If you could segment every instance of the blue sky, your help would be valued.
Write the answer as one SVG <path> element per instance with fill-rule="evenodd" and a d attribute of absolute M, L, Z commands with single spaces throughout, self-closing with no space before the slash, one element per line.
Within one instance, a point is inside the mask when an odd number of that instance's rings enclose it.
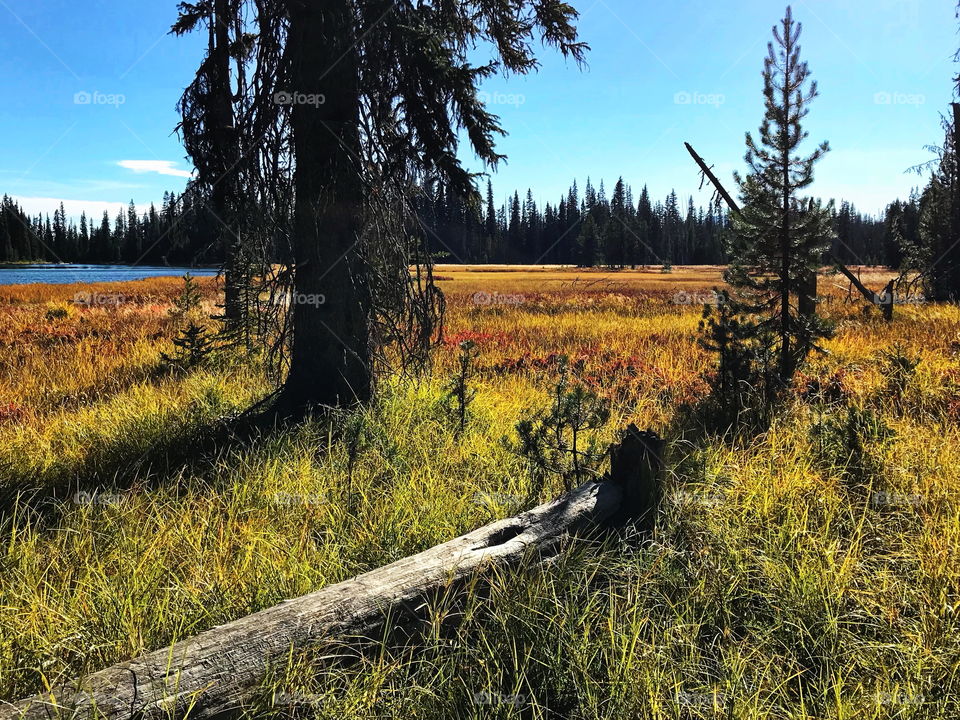
<path fill-rule="evenodd" d="M 544 49 L 540 72 L 523 78 L 491 78 L 482 89 L 510 134 L 499 145 L 511 160 L 493 176 L 498 201 L 515 188 L 533 187 L 536 200 L 555 202 L 574 178 L 613 181 L 621 175 L 638 191 L 645 182 L 658 199 L 674 188 L 682 198 L 693 194 L 699 203 L 708 199 L 682 143 L 689 140 L 725 180 L 742 164 L 744 131 L 755 131 L 762 117 L 761 68 L 772 25 L 782 16 L 785 5 L 767 0 L 738 0 L 726 4 L 703 0 L 571 0 L 581 12 L 581 37 L 593 47 L 584 70 Z M 174 105 L 202 55 L 203 36 L 176 38 L 166 34 L 177 14 L 174 0 L 87 0 L 0 0 L 0 81 L 5 102 L 0 107 L 0 191 L 17 196 L 31 212 L 48 211 L 63 199 L 71 216 L 83 208 L 98 213 L 133 199 L 139 206 L 160 200 L 164 190 L 181 190 L 191 169 L 173 129 L 178 119 Z M 806 123 L 811 143 L 828 138 L 833 151 L 819 164 L 813 194 L 848 199 L 872 213 L 924 181 L 904 170 L 929 158 L 924 145 L 941 141 L 940 115 L 951 99 L 954 51 L 958 42 L 953 0 L 803 0 L 793 4 L 795 18 L 804 23 L 803 52 L 822 91 Z"/>

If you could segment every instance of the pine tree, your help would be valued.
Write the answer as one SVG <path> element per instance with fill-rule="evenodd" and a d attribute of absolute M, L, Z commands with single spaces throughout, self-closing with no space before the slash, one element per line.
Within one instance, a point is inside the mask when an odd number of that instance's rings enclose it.
<path fill-rule="evenodd" d="M 577 241 L 578 251 L 577 264 L 582 267 L 593 267 L 596 263 L 599 241 L 599 231 L 594 213 L 587 213 L 586 218 L 582 224 L 582 229 Z"/>
<path fill-rule="evenodd" d="M 960 105 L 954 104 L 953 119 L 944 120 L 945 138 L 943 146 L 937 149 L 938 157 L 933 166 L 932 175 L 919 200 L 917 240 L 915 246 L 906 248 L 910 268 L 919 271 L 927 300 L 943 302 L 960 300 L 960 160 L 958 156 L 960 129 Z"/>
<path fill-rule="evenodd" d="M 809 113 L 809 103 L 818 96 L 816 82 L 808 83 L 810 74 L 807 64 L 801 61 L 798 42 L 802 27 L 794 22 L 789 6 L 781 26 L 773 29 L 776 45 L 769 43 L 763 71 L 765 111 L 758 142 L 747 132 L 745 159 L 750 171 L 746 177 L 736 174 L 742 201 L 742 214 L 734 218 L 734 239 L 731 247 L 732 261 L 726 279 L 738 292 L 736 309 L 750 317 L 755 339 L 770 331 L 775 338 L 776 373 L 781 386 L 789 385 L 796 370 L 819 339 L 829 336 L 829 328 L 807 307 L 801 307 L 802 296 L 809 291 L 809 276 L 815 272 L 832 239 L 831 219 L 832 203 L 825 208 L 817 201 L 800 197 L 800 192 L 813 182 L 813 165 L 830 149 L 825 141 L 807 157 L 797 155 L 801 143 L 807 136 L 800 123 Z"/>
<path fill-rule="evenodd" d="M 102 262 L 111 260 L 111 224 L 108 211 L 104 210 L 101 221 L 100 227 L 97 233 L 97 240 L 95 244 L 96 250 L 96 254 L 95 259 Z"/>
<path fill-rule="evenodd" d="M 515 192 L 511 200 L 509 214 L 509 224 L 507 230 L 507 240 L 510 256 L 512 262 L 520 262 L 523 255 L 523 227 L 522 212 L 518 192 Z"/>
<path fill-rule="evenodd" d="M 68 260 L 73 259 L 67 241 L 67 233 L 65 213 L 62 201 L 58 208 L 54 210 L 53 225 L 52 249 L 61 259 Z"/>
<path fill-rule="evenodd" d="M 241 202 L 240 179 L 242 162 L 250 156 L 243 152 L 236 114 L 234 88 L 238 98 L 243 94 L 245 82 L 244 56 L 251 52 L 252 35 L 247 34 L 243 19 L 245 0 L 212 0 L 204 3 L 180 3 L 180 18 L 170 31 L 180 36 L 203 24 L 207 30 L 207 51 L 194 80 L 185 90 L 178 105 L 182 120 L 177 129 L 196 168 L 195 186 L 209 199 L 208 208 L 215 245 L 224 257 L 224 329 L 227 335 L 248 341 L 249 306 L 245 288 L 249 284 L 248 265 L 239 224 Z M 256 144 L 265 139 L 259 130 Z M 230 72 L 235 61 L 235 72 Z"/>
<path fill-rule="evenodd" d="M 78 260 L 82 261 L 86 261 L 90 250 L 90 237 L 87 217 L 86 212 L 81 212 L 80 227 L 78 237 L 78 246 L 77 250 L 78 256 Z"/>
<path fill-rule="evenodd" d="M 485 242 L 485 247 L 483 253 L 483 261 L 487 262 L 491 261 L 495 254 L 498 243 L 498 228 L 494 203 L 494 195 L 492 181 L 488 179 L 486 197 L 486 211 L 484 224 Z"/>
<path fill-rule="evenodd" d="M 637 242 L 634 250 L 635 255 L 631 263 L 648 265 L 656 261 L 652 253 L 654 225 L 653 209 L 651 203 L 647 186 L 643 186 L 637 210 Z"/>
<path fill-rule="evenodd" d="M 141 249 L 140 231 L 135 202 L 131 199 L 127 211 L 127 216 L 123 240 L 122 256 L 127 262 L 136 263 L 140 261 L 142 248 Z"/>
<path fill-rule="evenodd" d="M 678 197 L 674 189 L 667 196 L 663 210 L 662 233 L 662 262 L 667 263 L 680 262 L 678 253 L 680 249 L 682 233 L 682 218 L 679 211 Z"/>
<path fill-rule="evenodd" d="M 588 48 L 577 38 L 577 12 L 564 0 L 469 1 L 436 3 L 338 0 L 252 0 L 238 3 L 237 17 L 256 14 L 259 34 L 242 42 L 251 57 L 249 89 L 263 127 L 281 127 L 290 141 L 290 163 L 280 171 L 259 176 L 250 189 L 258 192 L 275 177 L 286 177 L 294 165 L 292 227 L 295 295 L 323 295 L 328 301 L 322 313 L 299 303 L 292 308 L 289 370 L 274 409 L 279 414 L 297 417 L 317 407 L 369 401 L 373 392 L 377 321 L 404 316 L 397 332 L 408 334 L 402 346 L 424 348 L 434 337 L 432 325 L 438 312 L 435 288 L 410 285 L 411 251 L 391 233 L 381 237 L 365 232 L 373 194 L 401 206 L 413 178 L 436 177 L 458 197 L 475 196 L 474 177 L 457 158 L 461 136 L 484 163 L 495 167 L 504 157 L 496 151 L 495 138 L 503 133 L 498 117 L 489 112 L 477 88 L 496 72 L 527 74 L 539 64 L 531 49 L 535 38 L 581 63 Z M 323 103 L 274 104 L 277 77 L 289 82 L 288 89 L 308 97 L 322 95 Z M 382 212 L 397 224 L 410 222 L 409 213 L 392 208 Z M 491 50 L 492 60 L 476 65 L 473 51 L 483 45 Z M 193 3 L 181 4 L 187 14 L 200 12 Z"/>
<path fill-rule="evenodd" d="M 535 263 L 540 261 L 540 218 L 536 204 L 533 198 L 532 189 L 528 189 L 523 208 L 523 230 L 525 254 L 524 263 Z"/>
<path fill-rule="evenodd" d="M 626 246 L 630 231 L 626 195 L 626 188 L 622 176 L 616 184 L 610 204 L 610 215 L 603 231 L 603 253 L 606 264 L 611 267 L 622 268 L 626 262 Z"/>
<path fill-rule="evenodd" d="M 12 243 L 11 233 L 8 227 L 8 220 L 9 214 L 8 210 L 9 198 L 4 194 L 0 208 L 0 261 L 8 262 L 16 259 Z"/>
<path fill-rule="evenodd" d="M 203 364 L 215 348 L 215 341 L 206 328 L 192 321 L 186 328 L 182 329 L 176 337 L 171 341 L 174 346 L 174 353 L 171 355 L 161 352 L 161 359 L 171 367 L 182 370 L 190 369 Z"/>

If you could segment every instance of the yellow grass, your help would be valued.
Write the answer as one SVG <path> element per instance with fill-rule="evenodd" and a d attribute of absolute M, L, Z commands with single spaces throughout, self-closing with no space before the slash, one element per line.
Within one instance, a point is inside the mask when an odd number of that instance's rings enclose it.
<path fill-rule="evenodd" d="M 522 568 L 494 579 L 488 593 L 461 597 L 459 622 L 446 622 L 438 606 L 422 640 L 384 646 L 353 666 L 338 668 L 296 657 L 269 678 L 253 715 L 296 712 L 318 717 L 861 718 L 957 716 L 960 660 L 960 510 L 956 468 L 960 467 L 960 308 L 917 305 L 899 308 L 893 324 L 844 301 L 848 287 L 834 276 L 821 279 L 824 312 L 838 323 L 838 333 L 804 370 L 789 406 L 768 432 L 751 440 L 704 437 L 681 425 L 677 410 L 708 393 L 711 359 L 695 340 L 703 302 L 720 282 L 720 268 L 631 271 L 440 266 L 436 272 L 450 303 L 444 340 L 428 378 L 385 381 L 379 401 L 366 411 L 320 418 L 249 444 L 189 445 L 202 429 L 250 404 L 269 389 L 254 367 L 225 359 L 185 376 L 165 372 L 158 361 L 175 329 L 166 312 L 180 282 L 161 279 L 99 289 L 133 298 L 116 306 L 78 307 L 69 302 L 80 287 L 0 288 L 0 471 L 4 488 L 19 492 L 0 520 L 0 700 L 36 692 L 58 677 L 90 671 L 416 551 L 532 503 L 528 467 L 501 442 L 519 420 L 546 406 L 559 354 L 567 354 L 578 378 L 613 404 L 604 442 L 631 420 L 664 433 L 669 441 L 667 490 L 653 543 L 572 547 L 549 573 Z M 470 422 L 460 439 L 441 400 L 463 338 L 479 347 Z M 900 393 L 891 390 L 888 352 L 898 340 L 922 360 Z M 838 401 L 828 405 L 807 392 L 817 385 L 834 388 Z M 886 275 L 866 270 L 864 282 L 879 290 Z M 204 281 L 208 312 L 217 303 L 213 281 Z M 540 500 L 562 491 L 556 479 L 544 487 Z M 871 417 L 889 426 L 889 438 L 873 426 Z"/>

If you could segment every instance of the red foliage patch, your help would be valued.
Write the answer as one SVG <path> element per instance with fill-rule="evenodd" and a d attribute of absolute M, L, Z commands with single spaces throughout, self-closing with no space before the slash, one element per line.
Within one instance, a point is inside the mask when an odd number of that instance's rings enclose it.
<path fill-rule="evenodd" d="M 471 331 L 464 331 L 444 338 L 443 345 L 450 347 L 458 347 L 462 342 L 471 341 L 480 346 L 487 344 L 499 344 L 510 338 L 506 333 L 482 333 Z"/>
<path fill-rule="evenodd" d="M 488 369 L 495 374 L 506 374 L 528 370 L 541 370 L 558 366 L 563 355 L 559 353 L 553 353 L 543 356 L 534 356 L 528 351 L 515 358 L 509 358 L 492 366 Z M 577 371 L 576 362 L 579 362 L 582 370 L 583 359 L 569 364 Z"/>
<path fill-rule="evenodd" d="M 11 402 L 0 404 L 0 423 L 21 421 L 25 416 L 27 411 L 21 405 Z"/>

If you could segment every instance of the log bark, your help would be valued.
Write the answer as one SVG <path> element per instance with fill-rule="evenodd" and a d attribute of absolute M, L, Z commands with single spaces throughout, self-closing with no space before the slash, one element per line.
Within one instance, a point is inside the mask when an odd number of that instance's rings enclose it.
<path fill-rule="evenodd" d="M 57 687 L 52 691 L 10 704 L 0 704 L 0 720 L 52 718 L 108 718 L 114 720 L 150 720 L 175 717 L 210 719 L 239 711 L 271 666 L 294 653 L 337 640 L 374 637 L 388 616 L 416 614 L 426 597 L 452 588 L 489 568 L 513 566 L 532 553 L 543 563 L 556 556 L 566 538 L 634 519 L 652 525 L 661 471 L 662 441 L 652 433 L 641 433 L 631 425 L 622 444 L 612 448 L 612 473 L 604 482 L 589 482 L 556 500 L 513 517 L 490 524 L 448 542 L 380 568 L 201 633 L 196 636 Z"/>

